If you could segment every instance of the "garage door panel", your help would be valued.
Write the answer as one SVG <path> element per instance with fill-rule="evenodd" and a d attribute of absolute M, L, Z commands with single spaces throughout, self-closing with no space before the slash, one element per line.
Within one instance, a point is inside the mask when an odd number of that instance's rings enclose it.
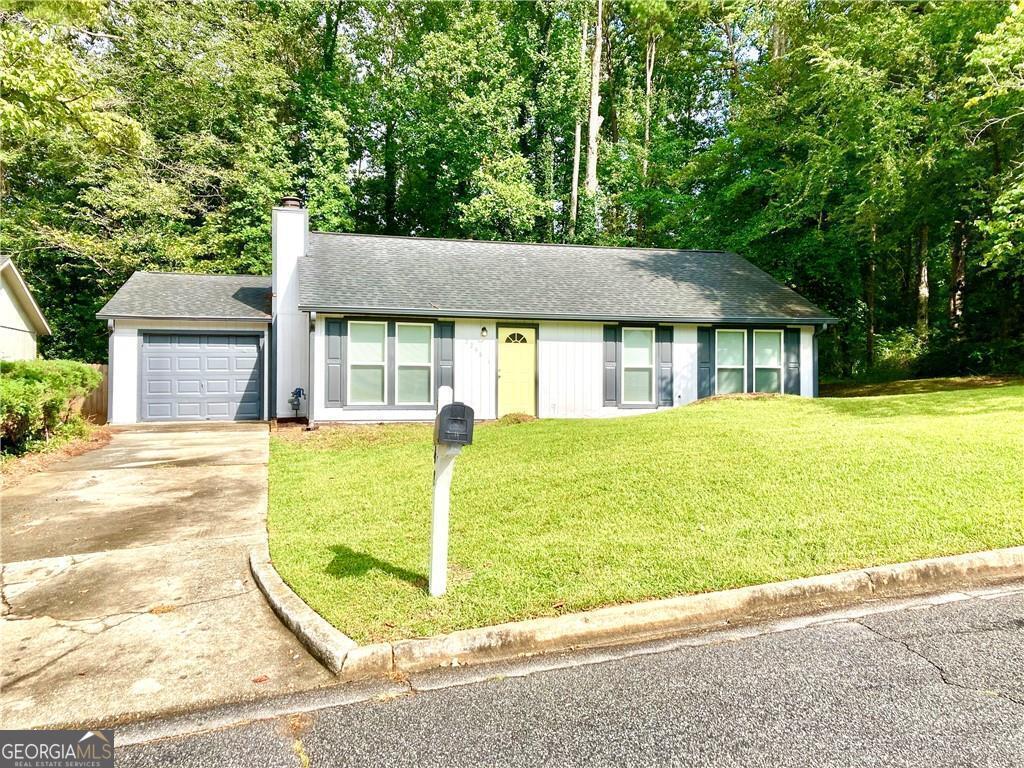
<path fill-rule="evenodd" d="M 200 380 L 196 379 L 180 379 L 175 382 L 176 385 L 174 394 L 181 395 L 198 395 L 202 394 L 202 384 Z"/>
<path fill-rule="evenodd" d="M 224 401 L 215 401 L 207 404 L 207 418 L 216 419 L 225 419 L 231 417 L 231 403 Z"/>
<path fill-rule="evenodd" d="M 146 381 L 145 394 L 156 395 L 168 395 L 172 393 L 173 382 L 169 380 L 150 379 Z"/>
<path fill-rule="evenodd" d="M 206 380 L 206 393 L 210 395 L 223 395 L 230 394 L 232 384 L 230 380 L 222 378 L 211 378 Z"/>
<path fill-rule="evenodd" d="M 177 418 L 190 419 L 198 419 L 203 417 L 203 404 L 198 401 L 191 401 L 179 400 L 174 404 Z"/>
<path fill-rule="evenodd" d="M 250 377 L 249 379 L 237 378 L 232 379 L 233 390 L 234 394 L 243 395 L 255 395 L 259 393 L 260 389 L 260 381 L 255 377 Z"/>
<path fill-rule="evenodd" d="M 208 420 L 259 419 L 262 415 L 262 353 L 259 336 L 228 334 L 171 334 L 145 333 L 142 338 L 140 419 L 145 420 Z"/>
<path fill-rule="evenodd" d="M 152 403 L 146 404 L 144 415 L 146 419 L 162 420 L 171 418 L 172 414 L 172 404 L 168 402 L 163 402 L 159 403 Z"/>

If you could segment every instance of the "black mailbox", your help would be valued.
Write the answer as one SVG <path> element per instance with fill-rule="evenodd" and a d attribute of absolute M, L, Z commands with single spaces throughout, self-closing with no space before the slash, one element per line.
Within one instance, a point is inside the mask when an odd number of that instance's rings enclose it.
<path fill-rule="evenodd" d="M 436 419 L 435 426 L 435 444 L 468 445 L 472 443 L 474 416 L 473 408 L 461 402 L 456 402 L 443 406 Z"/>

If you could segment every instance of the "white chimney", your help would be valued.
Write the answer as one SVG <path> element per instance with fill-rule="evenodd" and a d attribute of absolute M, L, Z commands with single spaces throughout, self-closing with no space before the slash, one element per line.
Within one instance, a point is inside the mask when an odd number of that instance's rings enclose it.
<path fill-rule="evenodd" d="M 299 260 L 305 256 L 308 237 L 308 213 L 297 197 L 285 197 L 272 212 L 272 295 L 274 371 L 274 406 L 277 418 L 288 418 L 296 416 L 288 401 L 294 389 L 301 388 L 309 395 L 308 368 L 309 343 L 307 315 L 299 311 L 298 272 Z M 306 416 L 308 399 L 303 399 L 299 415 Z"/>

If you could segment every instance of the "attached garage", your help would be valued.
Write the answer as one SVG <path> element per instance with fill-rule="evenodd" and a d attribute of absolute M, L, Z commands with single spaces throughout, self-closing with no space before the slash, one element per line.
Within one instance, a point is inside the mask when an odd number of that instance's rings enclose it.
<path fill-rule="evenodd" d="M 259 276 L 228 276 L 136 272 L 98 315 L 108 321 L 110 372 L 110 422 L 118 425 L 140 422 L 249 421 L 266 419 L 271 412 L 269 371 L 270 341 L 270 278 Z"/>
<path fill-rule="evenodd" d="M 263 380 L 263 363 L 262 336 L 255 334 L 229 334 L 145 332 L 141 335 L 140 421 L 217 420 L 259 420 L 262 416 Z"/>

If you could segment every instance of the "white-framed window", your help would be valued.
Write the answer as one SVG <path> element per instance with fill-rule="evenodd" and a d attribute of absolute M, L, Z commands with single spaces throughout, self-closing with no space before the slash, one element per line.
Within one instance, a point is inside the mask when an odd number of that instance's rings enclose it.
<path fill-rule="evenodd" d="M 716 393 L 720 395 L 742 393 L 746 391 L 746 329 L 717 329 L 715 343 L 716 371 Z"/>
<path fill-rule="evenodd" d="M 655 328 L 641 328 L 623 327 L 622 332 L 622 379 L 621 386 L 623 404 L 654 404 L 655 371 L 655 359 L 654 354 Z"/>
<path fill-rule="evenodd" d="M 382 405 L 386 403 L 387 370 L 387 323 L 375 321 L 350 321 L 348 325 L 348 368 L 347 372 L 348 390 L 347 403 L 355 405 Z"/>
<path fill-rule="evenodd" d="M 779 330 L 753 330 L 754 392 L 782 393 L 783 379 L 783 332 Z"/>
<path fill-rule="evenodd" d="M 396 405 L 430 405 L 433 401 L 433 325 L 428 323 L 406 323 L 398 322 L 396 326 Z"/>

